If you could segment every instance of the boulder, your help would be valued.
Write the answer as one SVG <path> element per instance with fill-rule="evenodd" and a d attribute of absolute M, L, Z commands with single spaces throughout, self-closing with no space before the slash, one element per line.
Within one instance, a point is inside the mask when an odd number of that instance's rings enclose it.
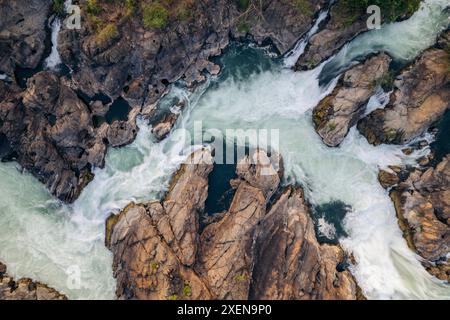
<path fill-rule="evenodd" d="M 309 209 L 306 203 L 302 189 L 297 187 L 286 187 L 282 194 L 262 220 L 256 238 L 256 263 L 253 270 L 253 277 L 250 292 L 250 298 L 260 300 L 306 300 L 355 299 L 357 287 L 351 274 L 346 270 L 340 270 L 340 266 L 345 264 L 345 255 L 340 247 L 325 244 L 319 245 L 314 230 L 314 224 L 310 216 Z"/>
<path fill-rule="evenodd" d="M 427 50 L 409 66 L 402 70 L 394 82 L 394 89 L 389 104 L 383 109 L 378 109 L 374 111 L 358 123 L 358 129 L 368 140 L 371 144 L 378 145 L 384 143 L 405 144 L 422 134 L 435 122 L 441 117 L 450 106 L 450 75 L 449 71 L 450 63 L 450 51 L 442 47 L 445 38 L 450 32 L 448 31 L 441 36 L 437 46 Z M 447 41 L 446 46 L 450 45 Z"/>
<path fill-rule="evenodd" d="M 316 130 L 326 144 L 331 147 L 335 147 L 341 144 L 351 127 L 364 115 L 368 101 L 372 97 L 379 85 L 381 85 L 384 78 L 388 75 L 391 58 L 383 52 L 374 56 L 368 58 L 363 62 L 358 64 L 343 74 L 334 90 L 317 105 L 313 111 L 313 119 Z"/>

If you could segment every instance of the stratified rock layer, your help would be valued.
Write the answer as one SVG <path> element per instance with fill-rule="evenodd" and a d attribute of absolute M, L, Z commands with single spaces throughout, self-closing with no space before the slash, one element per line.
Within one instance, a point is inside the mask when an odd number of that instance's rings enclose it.
<path fill-rule="evenodd" d="M 360 118 L 364 113 L 369 100 L 388 72 L 391 59 L 388 55 L 382 53 L 369 58 L 364 62 L 353 67 L 344 74 L 331 94 L 323 99 L 314 109 L 313 114 L 313 118 L 316 130 L 323 140 L 325 144 L 332 147 L 336 147 L 343 141 L 349 130 Z"/>
<path fill-rule="evenodd" d="M 313 223 L 301 188 L 287 187 L 269 210 L 268 202 L 279 188 L 282 171 L 281 158 L 277 155 L 268 156 L 264 151 L 256 151 L 239 162 L 237 168 L 238 179 L 230 182 L 236 190 L 233 200 L 227 212 L 216 221 L 199 230 L 198 217 L 204 208 L 208 187 L 208 176 L 213 167 L 209 150 L 198 150 L 190 158 L 200 160 L 189 164 L 184 164 L 174 178 L 166 198 L 161 202 L 155 201 L 139 205 L 131 204 L 118 215 L 108 219 L 106 242 L 115 257 L 113 267 L 117 283 L 117 294 L 119 298 L 130 299 L 357 299 L 357 286 L 352 276 L 345 268 L 346 257 L 340 246 L 320 245 L 315 237 Z"/>
<path fill-rule="evenodd" d="M 27 278 L 23 278 L 16 281 L 10 276 L 6 273 L 7 269 L 5 265 L 0 262 L 0 300 L 66 300 L 67 298 L 53 289 L 48 287 L 45 285 Z"/>

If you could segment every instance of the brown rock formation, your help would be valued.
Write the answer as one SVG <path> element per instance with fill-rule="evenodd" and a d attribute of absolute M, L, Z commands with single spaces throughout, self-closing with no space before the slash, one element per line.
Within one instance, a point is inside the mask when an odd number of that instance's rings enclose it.
<path fill-rule="evenodd" d="M 398 176 L 395 172 L 391 172 L 384 170 L 380 170 L 378 175 L 378 179 L 383 188 L 387 189 L 397 184 L 400 180 Z"/>
<path fill-rule="evenodd" d="M 348 299 L 355 299 L 356 285 L 350 273 L 339 268 L 345 259 L 343 251 L 340 247 L 325 244 L 321 245 L 317 242 L 313 222 L 309 215 L 309 209 L 306 205 L 303 192 L 300 188 L 288 187 L 272 207 L 262 221 L 256 239 L 256 262 L 253 271 L 252 285 L 249 296 L 253 299 L 272 299 L 281 300 L 304 299 L 313 300 Z"/>
<path fill-rule="evenodd" d="M 212 169 L 211 154 L 205 150 L 200 150 L 192 155 L 192 164 L 184 164 L 175 176 L 168 194 L 163 202 L 151 202 L 147 204 L 136 205 L 132 204 L 123 210 L 119 216 L 112 216 L 108 224 L 107 233 L 107 243 L 114 254 L 113 268 L 114 274 L 117 279 L 117 297 L 127 299 L 169 299 L 173 298 L 192 299 L 207 299 L 211 297 L 209 290 L 201 279 L 191 267 L 197 254 L 199 233 L 198 212 L 203 210 L 208 190 L 207 177 Z"/>
<path fill-rule="evenodd" d="M 449 257 L 450 249 L 450 156 L 448 156 L 434 168 L 430 168 L 423 172 L 418 169 L 412 172 L 407 180 L 401 183 L 391 192 L 391 196 L 395 204 L 400 226 L 411 248 L 415 249 L 419 255 L 425 259 L 424 264 L 430 272 L 439 278 L 445 280 L 450 281 L 450 261 Z"/>
<path fill-rule="evenodd" d="M 450 53 L 447 49 L 450 45 L 449 38 L 450 31 L 446 31 L 441 37 L 436 47 L 427 50 L 411 65 L 402 71 L 394 82 L 394 91 L 386 108 L 376 110 L 358 123 L 358 128 L 362 134 L 366 136 L 369 142 L 375 145 L 386 143 L 405 144 L 426 131 L 430 125 L 437 121 L 450 106 Z"/>
<path fill-rule="evenodd" d="M 27 278 L 23 278 L 16 281 L 10 276 L 6 273 L 7 271 L 6 265 L 5 265 L 0 262 L 0 300 L 66 300 L 67 298 L 53 289 L 48 287 L 45 285 Z"/>
<path fill-rule="evenodd" d="M 268 212 L 267 203 L 279 187 L 282 170 L 279 155 L 273 155 L 270 159 L 264 151 L 257 151 L 241 160 L 237 168 L 238 179 L 231 183 L 237 189 L 229 209 L 219 220 L 206 226 L 200 234 L 198 217 L 204 207 L 208 189 L 207 178 L 212 169 L 210 152 L 200 150 L 190 156 L 204 161 L 183 165 L 172 181 L 172 187 L 163 201 L 138 205 L 132 204 L 108 220 L 106 241 L 114 256 L 114 270 L 117 281 L 117 294 L 119 298 L 134 299 L 337 299 L 357 299 L 357 285 L 345 266 L 345 255 L 339 246 L 319 245 L 315 237 L 313 223 L 301 189 L 288 187 Z"/>
<path fill-rule="evenodd" d="M 322 100 L 314 109 L 313 114 L 313 118 L 316 130 L 323 140 L 325 144 L 332 147 L 336 147 L 343 141 L 349 130 L 360 118 L 364 114 L 367 103 L 384 77 L 388 74 L 389 66 L 391 59 L 388 55 L 382 53 L 367 59 L 363 62 L 353 67 L 349 70 L 340 78 L 339 82 L 331 94 Z"/>

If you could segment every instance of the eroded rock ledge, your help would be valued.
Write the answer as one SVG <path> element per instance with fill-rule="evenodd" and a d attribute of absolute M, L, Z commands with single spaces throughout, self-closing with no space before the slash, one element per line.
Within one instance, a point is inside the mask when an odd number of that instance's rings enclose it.
<path fill-rule="evenodd" d="M 269 205 L 271 199 L 280 187 L 282 172 L 278 155 L 273 155 L 269 158 L 265 152 L 257 151 L 239 162 L 237 168 L 238 179 L 229 182 L 236 190 L 230 208 L 220 217 L 200 230 L 198 220 L 203 211 L 208 191 L 208 176 L 213 168 L 211 153 L 206 149 L 197 151 L 190 157 L 201 161 L 194 164 L 184 164 L 173 179 L 170 190 L 164 200 L 138 204 L 131 204 L 117 215 L 108 218 L 106 242 L 114 257 L 113 268 L 117 283 L 117 297 L 126 299 L 357 299 L 358 290 L 355 280 L 346 268 L 347 258 L 339 246 L 319 244 L 315 236 L 313 222 L 301 188 L 290 186 L 283 189 L 273 204 Z"/>
<path fill-rule="evenodd" d="M 27 278 L 23 278 L 16 281 L 10 276 L 6 273 L 7 269 L 6 265 L 5 265 L 0 262 L 0 300 L 65 300 L 68 298 L 66 296 L 59 293 L 55 290 L 45 285 Z"/>
<path fill-rule="evenodd" d="M 429 272 L 440 279 L 450 282 L 450 155 L 447 155 L 435 168 L 431 167 L 425 170 L 417 169 L 413 170 L 405 181 L 399 183 L 391 192 L 391 197 L 394 202 L 399 220 L 399 224 L 410 247 L 414 250 L 424 259 L 423 263 Z"/>

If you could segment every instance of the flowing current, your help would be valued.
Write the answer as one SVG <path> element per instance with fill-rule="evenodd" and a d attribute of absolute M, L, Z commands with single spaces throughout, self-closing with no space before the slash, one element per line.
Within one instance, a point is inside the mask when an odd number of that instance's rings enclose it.
<path fill-rule="evenodd" d="M 400 60 L 410 60 L 429 45 L 440 31 L 448 25 L 448 14 L 442 12 L 448 1 L 427 1 L 410 20 L 384 26 L 382 30 L 367 33 L 357 38 L 329 62 L 312 71 L 296 73 L 287 68 L 284 63 L 266 56 L 263 51 L 241 46 L 232 46 L 222 59 L 223 71 L 219 77 L 213 78 L 192 94 L 174 86 L 169 96 L 184 96 L 190 100 L 176 126 L 191 131 L 196 121 L 202 121 L 203 129 L 278 129 L 280 136 L 279 150 L 284 157 L 286 170 L 286 183 L 297 182 L 304 186 L 309 201 L 315 206 L 334 201 L 341 201 L 350 206 L 351 210 L 343 221 L 348 237 L 340 240 L 343 247 L 354 255 L 357 262 L 352 271 L 366 296 L 372 299 L 429 298 L 450 298 L 450 288 L 432 277 L 424 270 L 415 254 L 409 250 L 398 227 L 394 207 L 387 193 L 377 182 L 377 171 L 390 165 L 413 164 L 427 149 L 406 157 L 399 146 L 372 146 L 353 128 L 340 148 L 331 149 L 325 146 L 313 129 L 310 110 L 335 86 L 335 81 L 324 87 L 319 86 L 319 76 L 349 64 L 357 55 L 349 53 L 348 46 L 359 55 L 384 49 Z M 189 151 L 188 143 L 173 136 L 159 143 L 153 142 L 149 125 L 140 120 L 140 131 L 135 142 L 127 147 L 109 150 L 105 169 L 95 169 L 95 178 L 73 205 L 65 205 L 54 199 L 38 181 L 14 163 L 0 163 L 0 261 L 5 262 L 11 274 L 17 277 L 30 277 L 45 283 L 63 292 L 73 299 L 82 298 L 101 299 L 114 298 L 115 283 L 111 271 L 112 255 L 104 246 L 104 223 L 109 213 L 117 211 L 130 202 L 159 198 L 167 188 L 171 177 Z M 378 92 L 368 105 L 371 110 L 384 105 L 383 92 Z M 396 37 L 396 41 L 387 40 Z"/>

